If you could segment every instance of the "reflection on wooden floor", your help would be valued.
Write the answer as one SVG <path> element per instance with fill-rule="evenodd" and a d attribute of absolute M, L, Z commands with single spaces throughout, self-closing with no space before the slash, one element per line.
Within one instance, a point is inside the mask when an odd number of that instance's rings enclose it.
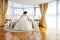
<path fill-rule="evenodd" d="M 56 29 L 51 29 L 53 30 L 46 28 L 40 28 L 40 32 L 25 32 L 27 33 L 23 32 L 20 33 L 16 32 L 8 32 L 3 29 L 3 27 L 0 27 L 0 40 L 38 40 L 39 37 L 40 39 L 41 40 L 56 40 L 56 34 Z M 60 40 L 60 38 L 57 39 L 58 40 Z M 37 36 L 37 37 L 36 38 L 36 36 Z M 60 37 L 60 36 L 59 35 L 59 37 Z"/>
<path fill-rule="evenodd" d="M 47 28 L 40 28 L 41 38 L 41 40 L 46 40 L 46 32 Z"/>
<path fill-rule="evenodd" d="M 33 32 L 8 32 L 3 29 L 3 27 L 0 27 L 0 31 L 1 29 L 0 34 L 0 40 L 40 40 L 40 32 L 35 32 L 37 31 Z"/>

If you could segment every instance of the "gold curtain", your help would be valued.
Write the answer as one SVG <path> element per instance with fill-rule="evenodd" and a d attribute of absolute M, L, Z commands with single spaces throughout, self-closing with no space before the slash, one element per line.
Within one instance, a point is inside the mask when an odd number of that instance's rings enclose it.
<path fill-rule="evenodd" d="M 45 21 L 46 12 L 48 7 L 48 3 L 43 4 L 41 4 L 39 5 L 41 13 L 41 18 L 39 22 L 39 27 L 47 27 L 46 20 Z M 43 5 L 43 9 L 42 6 L 42 5 Z"/>
<path fill-rule="evenodd" d="M 4 4 L 3 5 L 3 0 L 0 0 L 0 26 L 4 26 L 5 22 L 6 22 L 6 18 L 5 17 L 8 6 L 8 0 L 4 0 Z"/>

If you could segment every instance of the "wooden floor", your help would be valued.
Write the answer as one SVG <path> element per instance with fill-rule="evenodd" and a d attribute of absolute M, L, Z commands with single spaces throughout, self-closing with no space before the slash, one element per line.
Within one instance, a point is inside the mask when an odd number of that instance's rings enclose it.
<path fill-rule="evenodd" d="M 40 32 L 35 32 L 37 31 L 33 32 L 19 32 L 21 33 L 17 32 L 9 32 L 3 29 L 5 28 L 1 27 L 0 28 L 0 40 L 60 40 L 59 36 L 60 38 L 59 33 L 56 33 L 56 29 L 52 28 L 40 28 Z"/>

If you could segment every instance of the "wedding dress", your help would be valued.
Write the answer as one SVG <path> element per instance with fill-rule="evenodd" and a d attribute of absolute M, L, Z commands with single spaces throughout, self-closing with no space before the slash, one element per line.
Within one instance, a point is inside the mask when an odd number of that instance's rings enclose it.
<path fill-rule="evenodd" d="M 16 30 L 25 30 L 23 31 L 27 30 L 28 31 L 33 30 L 32 25 L 33 24 L 29 21 L 28 20 L 26 16 L 24 16 L 18 21 L 20 22 L 17 22 L 14 28 Z"/>

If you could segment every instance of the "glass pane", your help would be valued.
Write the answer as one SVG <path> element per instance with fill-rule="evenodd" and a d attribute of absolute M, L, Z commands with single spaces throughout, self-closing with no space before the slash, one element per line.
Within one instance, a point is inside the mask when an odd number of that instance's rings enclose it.
<path fill-rule="evenodd" d="M 40 8 L 36 8 L 35 20 L 36 19 L 40 19 L 41 15 Z"/>
<path fill-rule="evenodd" d="M 11 8 L 12 2 L 10 1 L 8 1 L 8 6 L 10 6 Z"/>
<path fill-rule="evenodd" d="M 15 3 L 12 5 L 17 8 L 23 8 L 23 4 L 19 4 Z"/>
<path fill-rule="evenodd" d="M 6 15 L 7 20 L 8 19 L 12 19 L 12 14 L 11 7 L 8 7 L 8 9 Z"/>
<path fill-rule="evenodd" d="M 14 9 L 14 15 L 13 13 L 14 19 L 18 19 L 23 13 L 23 9 Z"/>
<path fill-rule="evenodd" d="M 23 11 L 23 9 L 14 9 L 14 15 L 22 15 Z"/>
<path fill-rule="evenodd" d="M 33 20 L 34 18 L 34 8 L 27 8 L 23 10 L 29 12 L 27 13 L 29 17 L 29 18 Z"/>
<path fill-rule="evenodd" d="M 27 8 L 23 10 L 26 11 L 28 12 L 28 15 L 34 15 L 34 8 Z"/>
<path fill-rule="evenodd" d="M 13 19 L 13 9 L 12 2 L 9 0 L 8 3 L 8 8 L 6 14 L 6 18 L 9 19 Z"/>
<path fill-rule="evenodd" d="M 60 0 L 58 2 L 58 12 L 60 15 Z"/>

